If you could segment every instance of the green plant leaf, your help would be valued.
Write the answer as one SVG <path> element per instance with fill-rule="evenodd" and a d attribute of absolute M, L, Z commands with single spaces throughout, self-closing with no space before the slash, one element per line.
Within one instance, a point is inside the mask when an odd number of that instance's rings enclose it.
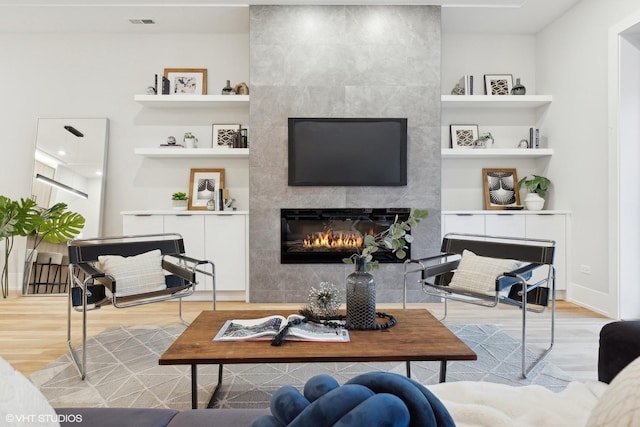
<path fill-rule="evenodd" d="M 18 204 L 14 201 L 4 196 L 0 196 L 0 238 L 7 238 L 15 236 L 16 227 L 19 219 Z"/>
<path fill-rule="evenodd" d="M 57 213 L 42 224 L 39 231 L 42 235 L 44 240 L 51 243 L 62 243 L 74 238 L 80 233 L 85 224 L 85 218 L 78 213 L 72 212 L 60 212 L 62 213 Z"/>

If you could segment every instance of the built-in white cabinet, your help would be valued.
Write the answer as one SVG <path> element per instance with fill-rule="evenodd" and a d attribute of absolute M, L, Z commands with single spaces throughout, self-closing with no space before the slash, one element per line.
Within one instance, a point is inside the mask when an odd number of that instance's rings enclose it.
<path fill-rule="evenodd" d="M 248 247 L 247 243 L 248 237 L 247 216 L 242 215 L 219 214 L 204 217 L 205 241 L 205 252 L 208 258 L 216 261 L 216 275 L 217 291 L 245 291 L 245 285 L 248 281 Z M 222 266 L 233 266 L 233 268 L 217 267 Z"/>
<path fill-rule="evenodd" d="M 556 245 L 555 263 L 556 271 L 556 288 L 561 291 L 566 290 L 567 281 L 567 247 L 569 224 L 569 213 L 564 211 L 519 211 L 512 213 L 505 213 L 501 211 L 481 211 L 469 212 L 462 211 L 458 212 L 442 212 L 442 234 L 453 233 L 466 233 L 535 239 L 554 240 Z"/>
<path fill-rule="evenodd" d="M 219 300 L 247 300 L 248 290 L 248 213 L 243 211 L 216 212 L 202 211 L 186 211 L 182 212 L 158 211 L 148 212 L 141 211 L 137 212 L 123 212 L 123 234 L 130 235 L 161 233 L 177 233 L 183 236 L 186 254 L 195 258 L 211 260 L 215 266 L 217 296 Z M 201 285 L 198 290 L 212 291 L 212 283 L 209 277 L 200 274 L 198 280 Z"/>

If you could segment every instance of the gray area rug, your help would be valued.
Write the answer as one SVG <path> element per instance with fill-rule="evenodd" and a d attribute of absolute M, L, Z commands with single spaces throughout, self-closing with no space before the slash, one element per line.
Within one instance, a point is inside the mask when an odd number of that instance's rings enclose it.
<path fill-rule="evenodd" d="M 158 366 L 158 358 L 183 330 L 184 326 L 155 327 L 133 326 L 109 328 L 87 342 L 87 378 L 82 382 L 68 354 L 30 376 L 31 381 L 40 389 L 54 407 L 131 407 L 187 409 L 191 407 L 190 370 L 188 366 Z M 232 408 L 266 408 L 272 393 L 283 385 L 292 385 L 300 389 L 309 378 L 320 373 L 332 375 L 340 384 L 361 373 L 379 370 L 406 374 L 405 362 L 365 363 L 345 363 L 269 364 L 225 365 L 224 370 L 224 382 L 219 394 L 218 406 Z M 447 326 L 478 354 L 478 361 L 449 362 L 447 366 L 447 381 L 474 380 L 516 385 L 539 384 L 555 391 L 562 390 L 572 379 L 568 374 L 545 360 L 525 380 L 520 378 L 520 359 L 519 342 L 495 326 L 473 324 Z M 217 382 L 218 365 L 201 365 L 198 369 L 198 392 L 199 408 L 206 405 Z M 411 362 L 411 377 L 426 385 L 438 383 L 440 362 Z M 528 360 L 534 360 L 535 354 L 528 349 Z"/>

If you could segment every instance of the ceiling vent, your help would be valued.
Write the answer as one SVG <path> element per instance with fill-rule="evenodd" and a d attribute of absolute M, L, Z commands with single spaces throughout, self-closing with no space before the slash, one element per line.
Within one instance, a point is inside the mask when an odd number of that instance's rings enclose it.
<path fill-rule="evenodd" d="M 133 24 L 151 25 L 155 24 L 155 21 L 152 19 L 129 19 L 129 22 Z"/>

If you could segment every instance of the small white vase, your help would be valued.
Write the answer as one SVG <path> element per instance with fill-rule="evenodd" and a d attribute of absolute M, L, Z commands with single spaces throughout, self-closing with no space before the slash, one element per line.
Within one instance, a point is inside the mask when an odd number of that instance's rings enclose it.
<path fill-rule="evenodd" d="M 174 210 L 187 210 L 188 205 L 187 200 L 172 200 L 172 206 Z"/>
<path fill-rule="evenodd" d="M 535 192 L 530 192 L 532 193 L 528 193 L 524 200 L 525 205 L 527 210 L 534 211 L 538 211 L 543 209 L 545 201 L 545 199 L 541 197 Z"/>
<path fill-rule="evenodd" d="M 188 148 L 197 148 L 198 139 L 194 137 L 192 138 L 184 138 L 185 147 Z"/>

